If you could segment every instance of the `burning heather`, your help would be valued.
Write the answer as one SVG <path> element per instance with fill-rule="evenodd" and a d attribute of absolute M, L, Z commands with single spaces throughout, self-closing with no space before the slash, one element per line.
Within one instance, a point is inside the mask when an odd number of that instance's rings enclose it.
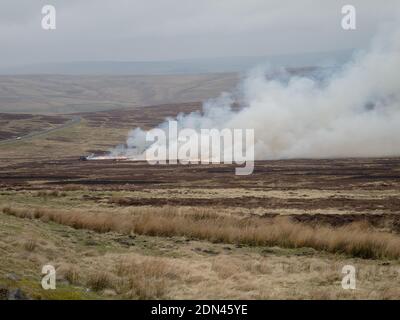
<path fill-rule="evenodd" d="M 80 158 L 83 160 L 115 160 L 119 161 L 130 160 L 135 160 L 133 159 L 129 159 L 128 157 L 124 156 L 115 156 L 110 153 L 109 154 L 103 155 L 98 155 L 92 154 L 86 157 Z"/>

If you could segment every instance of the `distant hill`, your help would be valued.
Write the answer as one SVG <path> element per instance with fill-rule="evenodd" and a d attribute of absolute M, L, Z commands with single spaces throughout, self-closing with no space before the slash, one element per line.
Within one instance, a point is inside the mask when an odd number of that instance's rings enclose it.
<path fill-rule="evenodd" d="M 87 112 L 172 103 L 199 101 L 218 96 L 221 92 L 233 89 L 239 80 L 238 74 L 234 73 L 222 74 L 210 74 L 195 75 L 49 75 L 0 75 L 0 112 L 25 113 L 64 113 Z"/>
<path fill-rule="evenodd" d="M 171 103 L 201 101 L 218 96 L 222 91 L 230 91 L 237 85 L 242 73 L 258 65 L 285 66 L 293 74 L 305 74 L 309 76 L 318 77 L 331 73 L 332 66 L 341 65 L 351 57 L 351 51 L 344 52 L 262 57 L 240 57 L 156 62 L 75 62 L 26 66 L 0 71 L 0 112 L 25 113 L 64 113 L 87 112 Z M 275 77 L 274 71 L 268 76 Z"/>
<path fill-rule="evenodd" d="M 0 74 L 55 74 L 78 75 L 160 75 L 183 74 L 218 73 L 242 72 L 259 65 L 265 65 L 291 67 L 318 66 L 332 66 L 341 64 L 349 59 L 353 53 L 352 49 L 347 51 L 307 53 L 286 55 L 280 55 L 236 57 L 228 57 L 201 59 L 194 59 L 167 61 L 85 61 L 54 63 L 39 64 L 20 66 L 0 69 Z"/>

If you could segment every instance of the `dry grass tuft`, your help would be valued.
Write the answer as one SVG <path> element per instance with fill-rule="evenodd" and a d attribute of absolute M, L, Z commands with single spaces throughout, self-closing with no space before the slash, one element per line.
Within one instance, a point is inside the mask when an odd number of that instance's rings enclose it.
<path fill-rule="evenodd" d="M 38 245 L 38 243 L 36 239 L 29 239 L 23 242 L 23 247 L 26 251 L 31 252 L 35 251 Z"/>
<path fill-rule="evenodd" d="M 177 278 L 177 274 L 173 271 L 171 266 L 161 259 L 153 258 L 149 258 L 139 262 L 133 260 L 129 261 L 122 261 L 117 267 L 117 274 L 125 279 L 120 290 L 125 292 L 125 295 L 129 298 L 145 300 L 150 299 L 161 299 L 166 298 L 166 295 L 168 287 L 168 281 L 173 280 Z"/>
<path fill-rule="evenodd" d="M 78 284 L 80 279 L 78 270 L 75 266 L 69 265 L 64 265 L 66 266 L 61 266 L 57 272 L 57 274 L 61 275 L 62 278 L 66 280 L 71 284 Z"/>
<path fill-rule="evenodd" d="M 87 284 L 92 290 L 97 291 L 101 291 L 105 289 L 113 286 L 112 276 L 108 273 L 103 271 L 104 272 L 95 272 L 88 275 Z"/>

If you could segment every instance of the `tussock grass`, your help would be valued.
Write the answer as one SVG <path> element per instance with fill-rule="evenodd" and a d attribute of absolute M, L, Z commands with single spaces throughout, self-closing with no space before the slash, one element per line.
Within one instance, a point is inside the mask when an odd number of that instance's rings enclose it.
<path fill-rule="evenodd" d="M 71 284 L 78 284 L 80 279 L 79 274 L 79 269 L 72 265 L 67 264 L 69 265 L 62 265 L 57 271 L 58 274 L 61 275 L 62 278 L 66 280 Z"/>
<path fill-rule="evenodd" d="M 129 298 L 145 300 L 150 299 L 161 299 L 166 297 L 168 286 L 168 282 L 177 278 L 177 275 L 170 265 L 165 262 L 164 260 L 155 258 L 149 258 L 142 261 L 129 260 L 131 261 L 121 261 L 117 268 L 116 273 L 125 279 L 120 290 L 125 292 L 125 296 Z"/>
<path fill-rule="evenodd" d="M 35 251 L 38 245 L 38 243 L 36 239 L 29 239 L 23 242 L 23 247 L 26 251 L 31 252 Z"/>
<path fill-rule="evenodd" d="M 277 246 L 285 248 L 294 248 L 309 247 L 317 250 L 350 255 L 350 256 L 371 259 L 388 258 L 397 260 L 400 256 L 400 237 L 394 234 L 374 230 L 368 224 L 356 223 L 336 228 L 325 226 L 312 226 L 294 222 L 287 218 L 279 217 L 269 220 L 257 217 L 247 218 L 241 218 L 234 216 L 223 216 L 206 209 L 183 209 L 171 207 L 153 208 L 136 208 L 128 213 L 115 213 L 99 212 L 93 213 L 81 211 L 67 211 L 39 208 L 31 210 L 6 207 L 2 209 L 3 213 L 23 218 L 40 219 L 47 220 L 80 229 L 89 229 L 100 233 L 112 231 L 129 234 L 133 233 L 161 237 L 183 236 L 217 242 L 249 245 L 254 246 Z"/>
<path fill-rule="evenodd" d="M 97 272 L 89 274 L 87 281 L 87 285 L 93 290 L 96 291 L 100 291 L 113 286 L 113 282 L 112 277 L 109 273 L 103 271 L 101 272 Z"/>

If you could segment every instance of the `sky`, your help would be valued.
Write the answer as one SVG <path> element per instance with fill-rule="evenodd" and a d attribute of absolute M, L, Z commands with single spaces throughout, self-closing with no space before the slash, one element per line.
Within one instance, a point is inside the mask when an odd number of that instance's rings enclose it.
<path fill-rule="evenodd" d="M 391 22 L 399 14 L 400 0 L 323 0 L 130 0 L 0 0 L 0 67 L 8 67 L 41 63 L 80 61 L 155 61 L 239 56 L 257 56 L 311 52 L 319 52 L 363 48 L 384 25 Z M 357 30 L 347 32 L 341 28 L 341 7 L 349 3 L 357 8 Z M 42 7 L 47 4 L 54 5 L 56 9 L 56 30 L 43 30 L 41 26 L 42 14 Z"/>

